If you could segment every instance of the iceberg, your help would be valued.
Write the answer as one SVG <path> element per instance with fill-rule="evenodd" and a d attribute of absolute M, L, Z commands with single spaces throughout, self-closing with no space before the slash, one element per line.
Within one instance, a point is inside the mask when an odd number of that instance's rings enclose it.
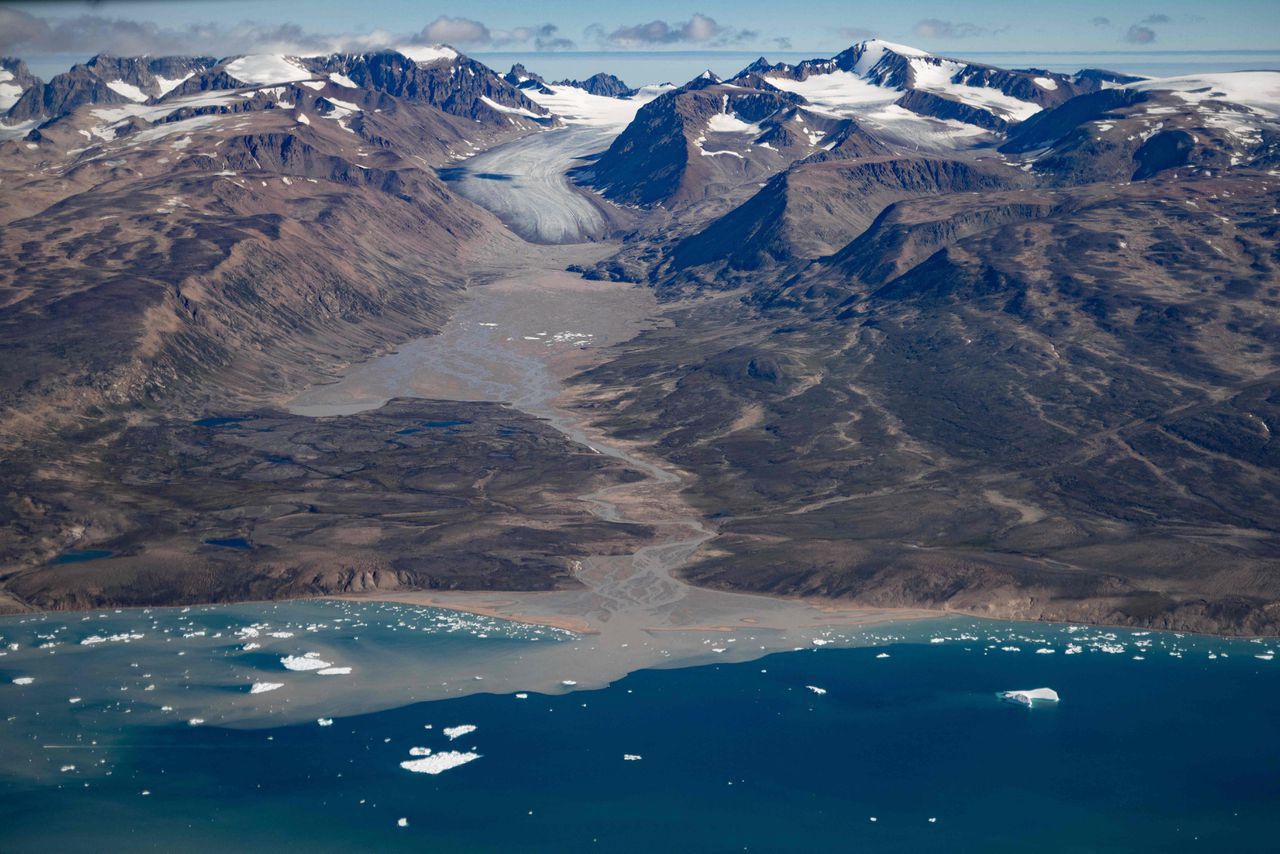
<path fill-rule="evenodd" d="M 331 662 L 324 661 L 318 657 L 319 653 L 309 652 L 301 656 L 285 656 L 280 659 L 283 666 L 287 669 L 295 671 L 309 671 L 326 669 L 333 666 Z"/>
<path fill-rule="evenodd" d="M 400 762 L 401 768 L 416 773 L 438 774 L 455 767 L 462 765 L 479 758 L 480 754 L 469 752 L 446 751 L 429 756 L 417 759 Z"/>
<path fill-rule="evenodd" d="M 1028 707 L 1032 707 L 1035 702 L 1059 702 L 1060 698 L 1057 692 L 1050 688 L 1031 689 L 1001 692 L 999 696 L 1005 701 Z"/>
<path fill-rule="evenodd" d="M 468 725 L 460 725 L 452 727 L 447 727 L 442 730 L 443 734 L 452 740 L 475 731 L 478 728 L 474 725 L 466 724 Z"/>
<path fill-rule="evenodd" d="M 251 685 L 249 693 L 254 694 L 266 693 L 284 687 L 284 683 L 264 682 L 256 682 Z"/>

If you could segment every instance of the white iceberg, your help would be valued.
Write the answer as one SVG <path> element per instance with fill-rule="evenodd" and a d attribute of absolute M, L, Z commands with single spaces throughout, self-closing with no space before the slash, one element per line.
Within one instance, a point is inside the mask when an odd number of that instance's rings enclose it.
<path fill-rule="evenodd" d="M 319 653 L 309 652 L 301 656 L 285 656 L 281 658 L 281 663 L 286 669 L 294 671 L 310 671 L 327 669 L 333 666 L 331 662 L 325 661 L 319 658 Z"/>
<path fill-rule="evenodd" d="M 443 728 L 442 733 L 452 740 L 475 731 L 477 729 L 476 725 L 467 724 Z"/>
<path fill-rule="evenodd" d="M 34 681 L 34 677 L 25 676 L 23 677 L 17 677 L 12 680 L 12 683 L 19 686 L 32 684 Z"/>
<path fill-rule="evenodd" d="M 254 694 L 266 693 L 284 687 L 284 683 L 264 682 L 256 682 L 251 685 L 249 693 Z"/>
<path fill-rule="evenodd" d="M 462 765 L 479 758 L 479 754 L 471 752 L 446 751 L 425 757 L 401 762 L 400 766 L 406 770 L 416 773 L 438 774 L 455 767 Z"/>
<path fill-rule="evenodd" d="M 1057 692 L 1050 688 L 1031 689 L 1001 692 L 1000 696 L 1002 700 L 1031 708 L 1035 702 L 1059 702 L 1060 698 Z"/>
<path fill-rule="evenodd" d="M 828 692 L 826 689 L 816 686 L 811 685 L 807 685 L 806 688 L 812 692 L 818 695 L 824 695 Z"/>

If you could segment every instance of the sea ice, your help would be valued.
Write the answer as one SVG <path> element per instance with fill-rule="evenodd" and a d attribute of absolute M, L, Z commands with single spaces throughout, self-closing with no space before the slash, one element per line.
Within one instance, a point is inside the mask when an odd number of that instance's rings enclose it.
<path fill-rule="evenodd" d="M 432 752 L 431 748 L 425 747 L 418 747 L 416 746 L 409 749 L 409 754 L 416 757 L 429 756 Z"/>
<path fill-rule="evenodd" d="M 34 683 L 34 677 L 17 677 L 12 680 L 12 683 L 16 685 L 28 685 Z"/>
<path fill-rule="evenodd" d="M 817 686 L 809 685 L 805 687 L 814 693 L 818 695 L 825 695 L 827 692 L 827 690 Z"/>
<path fill-rule="evenodd" d="M 642 756 L 637 754 L 624 754 L 623 759 L 625 761 L 640 761 L 642 758 Z"/>
<path fill-rule="evenodd" d="M 317 723 L 319 726 L 324 727 L 332 726 L 334 722 L 333 719 L 327 718 L 318 718 Z"/>
<path fill-rule="evenodd" d="M 352 668 L 348 666 L 343 666 L 339 667 L 327 667 L 316 671 L 318 675 L 348 675 L 352 672 Z"/>

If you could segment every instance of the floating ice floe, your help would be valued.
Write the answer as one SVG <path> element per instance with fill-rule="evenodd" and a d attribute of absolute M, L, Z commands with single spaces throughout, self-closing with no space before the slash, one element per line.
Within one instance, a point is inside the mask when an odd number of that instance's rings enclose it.
<path fill-rule="evenodd" d="M 75 770 L 76 766 L 74 764 L 62 765 L 59 772 L 63 773 L 67 773 Z"/>
<path fill-rule="evenodd" d="M 1050 702 L 1059 702 L 1060 698 L 1057 692 L 1050 688 L 1031 689 L 1001 692 L 1000 697 L 1004 701 L 1030 707 L 1037 701 Z"/>
<path fill-rule="evenodd" d="M 637 754 L 624 754 L 623 759 L 625 761 L 640 761 L 642 758 L 642 756 Z"/>
<path fill-rule="evenodd" d="M 31 685 L 34 681 L 34 677 L 25 676 L 23 677 L 17 677 L 11 680 L 14 685 Z"/>
<path fill-rule="evenodd" d="M 828 691 L 825 689 L 817 686 L 811 685 L 807 685 L 806 688 L 812 692 L 818 695 L 825 695 Z"/>
<path fill-rule="evenodd" d="M 408 821 L 406 817 L 402 817 L 398 819 L 397 824 L 398 827 L 408 827 Z"/>
<path fill-rule="evenodd" d="M 432 752 L 431 748 L 425 747 L 416 747 L 410 747 L 409 754 L 416 757 L 429 756 Z"/>
<path fill-rule="evenodd" d="M 473 732 L 477 729 L 476 725 L 467 724 L 443 728 L 442 733 L 451 740 L 455 739 Z"/>
<path fill-rule="evenodd" d="M 569 687 L 576 686 L 578 683 L 574 680 L 565 679 L 567 680 L 562 680 L 562 685 L 567 686 L 571 686 Z"/>
<path fill-rule="evenodd" d="M 197 726 L 202 725 L 205 721 L 201 718 L 192 718 L 187 721 L 189 726 Z"/>
<path fill-rule="evenodd" d="M 875 658 L 880 659 L 886 659 L 891 656 L 887 653 L 880 653 L 875 656 Z"/>
<path fill-rule="evenodd" d="M 325 661 L 319 658 L 319 653 L 309 652 L 301 656 L 285 656 L 281 658 L 281 664 L 287 669 L 294 671 L 311 671 L 327 669 L 333 666 L 331 662 Z"/>
<path fill-rule="evenodd" d="M 334 722 L 332 718 L 318 718 L 317 723 L 319 726 L 324 727 L 332 726 Z"/>
<path fill-rule="evenodd" d="M 316 671 L 317 675 L 349 675 L 352 671 L 352 667 L 348 666 L 337 666 L 333 667 L 327 667 Z"/>
<path fill-rule="evenodd" d="M 249 693 L 254 694 L 266 693 L 284 687 L 284 683 L 266 682 L 256 682 L 251 685 Z"/>
<path fill-rule="evenodd" d="M 399 765 L 404 769 L 415 773 L 438 774 L 450 769 L 470 762 L 480 757 L 478 753 L 470 752 L 446 751 L 418 759 L 402 761 Z"/>
<path fill-rule="evenodd" d="M 521 692 L 523 693 L 518 693 L 514 696 L 518 699 L 527 699 L 529 694 Z"/>
<path fill-rule="evenodd" d="M 1274 654 L 1270 652 L 1267 652 L 1262 654 L 1256 654 L 1254 657 L 1257 659 L 1265 661 L 1270 661 L 1274 659 Z"/>

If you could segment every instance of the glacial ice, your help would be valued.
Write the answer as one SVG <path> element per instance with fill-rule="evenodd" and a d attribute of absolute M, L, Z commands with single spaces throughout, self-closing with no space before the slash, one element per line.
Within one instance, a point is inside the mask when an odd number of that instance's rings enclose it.
<path fill-rule="evenodd" d="M 1001 692 L 1000 697 L 1005 701 L 1031 707 L 1036 701 L 1051 702 L 1059 702 L 1060 698 L 1057 692 L 1050 688 L 1039 688 L 1035 689 L 1018 690 Z"/>
<path fill-rule="evenodd" d="M 252 684 L 249 694 L 258 694 L 273 691 L 283 687 L 285 683 L 265 682 L 256 682 Z"/>
<path fill-rule="evenodd" d="M 478 728 L 474 725 L 467 724 L 451 727 L 447 727 L 442 730 L 443 734 L 452 740 L 475 731 Z"/>
<path fill-rule="evenodd" d="M 471 752 L 446 751 L 418 759 L 402 761 L 399 765 L 406 770 L 416 773 L 438 774 L 455 767 L 462 765 L 479 758 L 479 754 Z"/>

